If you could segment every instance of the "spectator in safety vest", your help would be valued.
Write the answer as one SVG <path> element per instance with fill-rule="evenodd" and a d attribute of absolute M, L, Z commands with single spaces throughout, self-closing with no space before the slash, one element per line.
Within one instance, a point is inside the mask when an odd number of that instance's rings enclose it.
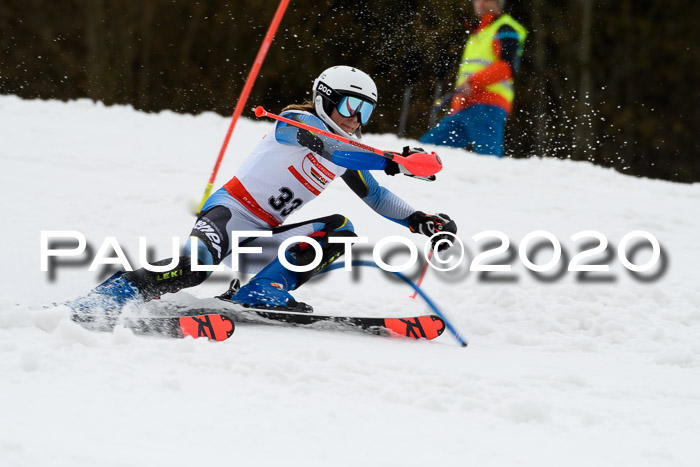
<path fill-rule="evenodd" d="M 507 14 L 503 14 L 505 0 L 472 0 L 474 11 L 480 22 L 471 33 L 467 42 L 459 69 L 454 92 L 445 97 L 451 100 L 450 115 L 446 116 L 420 139 L 421 143 L 452 146 L 464 148 L 473 145 L 472 150 L 478 154 L 503 155 L 503 145 L 505 121 L 511 109 L 514 96 L 513 79 L 518 69 L 527 32 L 524 27 Z"/>

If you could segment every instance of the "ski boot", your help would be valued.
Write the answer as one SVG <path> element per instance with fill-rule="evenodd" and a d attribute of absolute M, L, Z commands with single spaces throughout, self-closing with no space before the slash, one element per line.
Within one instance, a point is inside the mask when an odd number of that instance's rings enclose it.
<path fill-rule="evenodd" d="M 248 283 L 236 291 L 229 291 L 228 298 L 221 298 L 249 308 L 306 313 L 312 313 L 313 309 L 310 305 L 296 301 L 288 292 L 296 289 L 322 270 L 343 254 L 344 250 L 341 243 L 329 243 L 329 237 L 356 237 L 349 220 L 340 214 L 317 220 L 324 225 L 323 229 L 314 232 L 308 236 L 318 242 L 323 253 L 320 265 L 310 271 L 300 272 L 290 271 L 283 266 L 277 257 L 250 280 Z M 291 247 L 284 255 L 288 263 L 299 266 L 311 264 L 315 256 L 315 250 L 307 242 L 301 242 Z"/>
<path fill-rule="evenodd" d="M 239 279 L 233 279 L 227 292 L 217 298 L 228 301 L 247 308 L 251 308 L 280 311 L 287 311 L 305 313 L 312 313 L 313 309 L 310 305 L 295 300 L 288 291 L 294 289 L 297 284 L 297 273 L 284 268 L 278 259 L 275 259 L 241 288 Z"/>
<path fill-rule="evenodd" d="M 73 311 L 72 320 L 92 329 L 112 330 L 123 308 L 129 303 L 143 303 L 144 299 L 139 289 L 130 281 L 123 276 L 125 272 L 119 271 L 89 292 L 87 296 L 79 298 L 67 304 Z"/>

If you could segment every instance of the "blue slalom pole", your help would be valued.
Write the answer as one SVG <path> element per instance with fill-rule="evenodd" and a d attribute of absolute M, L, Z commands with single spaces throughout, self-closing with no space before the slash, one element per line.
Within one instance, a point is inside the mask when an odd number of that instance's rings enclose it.
<path fill-rule="evenodd" d="M 437 316 L 441 318 L 445 323 L 447 329 L 451 332 L 462 347 L 466 347 L 468 344 L 467 340 L 462 337 L 459 332 L 426 294 L 412 281 L 403 274 L 404 273 L 388 271 L 400 278 L 415 290 L 424 300 Z M 385 271 L 372 261 L 352 260 L 351 266 L 364 266 L 373 267 Z M 336 269 L 345 268 L 345 262 L 332 264 L 318 273 L 318 274 L 322 274 Z"/>

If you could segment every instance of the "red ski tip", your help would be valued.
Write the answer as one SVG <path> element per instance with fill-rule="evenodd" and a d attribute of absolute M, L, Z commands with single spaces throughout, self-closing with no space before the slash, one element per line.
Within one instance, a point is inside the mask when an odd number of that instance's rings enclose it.
<path fill-rule="evenodd" d="M 254 109 L 255 116 L 257 117 L 261 117 L 266 115 L 267 113 L 263 107 L 261 106 L 259 106 Z"/>
<path fill-rule="evenodd" d="M 179 319 L 183 337 L 189 336 L 194 338 L 205 337 L 211 340 L 220 341 L 225 340 L 231 336 L 235 330 L 235 326 L 233 321 L 227 317 L 219 315 L 212 314 L 208 315 L 195 316 L 187 317 L 183 317 Z"/>
<path fill-rule="evenodd" d="M 436 338 L 442 334 L 445 329 L 445 324 L 443 320 L 436 316 L 426 316 L 407 318 L 395 318 L 385 319 L 385 325 L 388 330 L 394 334 L 400 336 L 404 336 L 415 339 L 425 338 L 430 340 Z"/>

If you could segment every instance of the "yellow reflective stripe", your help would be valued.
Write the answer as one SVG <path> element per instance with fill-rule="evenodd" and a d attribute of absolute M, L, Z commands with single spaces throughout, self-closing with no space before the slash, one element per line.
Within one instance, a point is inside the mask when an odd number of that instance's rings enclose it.
<path fill-rule="evenodd" d="M 501 83 L 497 83 L 487 86 L 486 89 L 488 91 L 501 96 L 507 100 L 508 102 L 512 102 L 514 98 L 514 91 L 512 85 L 509 86 L 503 82 L 499 82 Z"/>
<path fill-rule="evenodd" d="M 527 30 L 509 15 L 504 14 L 491 24 L 476 34 L 471 36 L 467 42 L 459 69 L 456 86 L 460 86 L 472 75 L 485 68 L 497 60 L 493 47 L 493 42 L 497 33 L 499 28 L 505 24 L 509 25 L 515 29 L 519 37 L 519 41 L 522 47 L 527 35 Z M 504 97 L 508 102 L 512 102 L 514 97 L 513 82 L 512 78 L 487 86 L 486 90 Z"/>

